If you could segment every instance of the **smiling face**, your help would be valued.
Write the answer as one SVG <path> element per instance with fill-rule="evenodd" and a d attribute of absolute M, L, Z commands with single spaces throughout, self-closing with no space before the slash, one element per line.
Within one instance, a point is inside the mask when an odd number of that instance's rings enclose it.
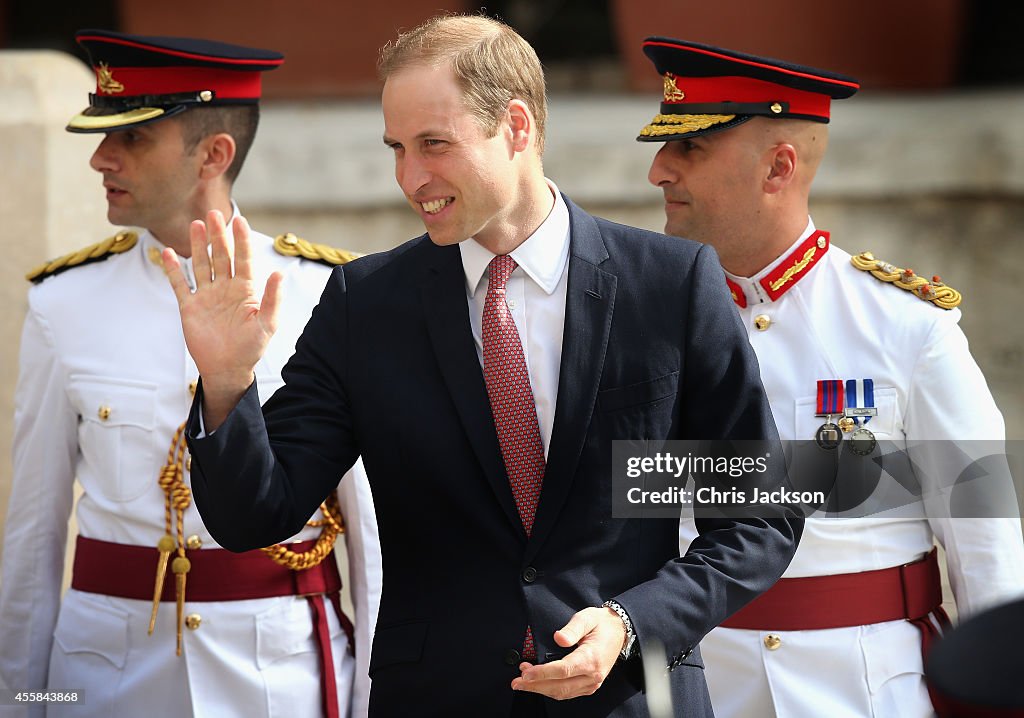
<path fill-rule="evenodd" d="M 90 159 L 91 167 L 102 174 L 108 207 L 107 218 L 113 225 L 145 227 L 159 237 L 169 234 L 183 222 L 186 227 L 192 217 L 182 217 L 186 207 L 194 202 L 201 162 L 198 153 L 186 151 L 180 123 L 175 117 L 150 124 L 107 133 Z"/>
<path fill-rule="evenodd" d="M 383 90 L 382 101 L 385 124 L 384 143 L 394 150 L 396 179 L 410 205 L 421 218 L 432 241 L 439 245 L 455 244 L 473 236 L 484 246 L 502 246 L 510 235 L 522 229 L 517 220 L 522 211 L 520 199 L 526 168 L 508 113 L 499 120 L 496 132 L 491 137 L 467 108 L 450 66 L 421 66 L 413 65 L 388 76 Z"/>

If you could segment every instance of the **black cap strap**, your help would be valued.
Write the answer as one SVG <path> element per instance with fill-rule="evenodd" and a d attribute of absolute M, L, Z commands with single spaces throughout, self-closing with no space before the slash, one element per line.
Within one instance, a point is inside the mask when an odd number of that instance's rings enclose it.
<path fill-rule="evenodd" d="M 119 111 L 124 111 L 144 107 L 165 107 L 182 105 L 205 104 L 213 100 L 216 95 L 215 91 L 209 90 L 202 91 L 170 94 L 146 95 L 138 95 L 126 97 L 114 97 L 89 93 L 90 106 Z"/>
<path fill-rule="evenodd" d="M 785 114 L 789 111 L 790 102 L 774 102 L 743 103 L 733 102 L 709 103 L 661 103 L 661 114 L 690 115 L 720 114 L 743 115 L 776 115 Z"/>

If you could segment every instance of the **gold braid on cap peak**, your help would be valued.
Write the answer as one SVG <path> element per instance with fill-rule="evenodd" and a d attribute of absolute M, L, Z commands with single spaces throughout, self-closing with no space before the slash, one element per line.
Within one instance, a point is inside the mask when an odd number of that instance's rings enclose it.
<path fill-rule="evenodd" d="M 274 242 L 274 249 L 280 254 L 287 256 L 300 256 L 304 258 L 333 266 L 342 265 L 363 255 L 360 253 L 338 249 L 328 245 L 312 243 L 289 232 L 276 236 Z"/>
<path fill-rule="evenodd" d="M 871 252 L 864 252 L 851 258 L 851 263 L 857 269 L 869 272 L 878 279 L 913 293 L 920 298 L 944 309 L 953 309 L 961 303 L 962 297 L 958 291 L 944 284 L 938 276 L 933 277 L 931 282 L 915 274 L 913 270 L 900 268 L 884 261 L 875 259 Z"/>
<path fill-rule="evenodd" d="M 640 131 L 640 136 L 658 136 L 687 133 L 701 130 L 733 120 L 737 116 L 723 114 L 693 115 L 659 114 L 654 117 L 651 122 Z"/>
<path fill-rule="evenodd" d="M 104 260 L 115 254 L 125 252 L 133 248 L 137 244 L 138 236 L 135 232 L 123 231 L 104 240 L 45 263 L 36 267 L 25 275 L 26 279 L 34 283 L 39 283 L 45 279 L 77 266 Z"/>

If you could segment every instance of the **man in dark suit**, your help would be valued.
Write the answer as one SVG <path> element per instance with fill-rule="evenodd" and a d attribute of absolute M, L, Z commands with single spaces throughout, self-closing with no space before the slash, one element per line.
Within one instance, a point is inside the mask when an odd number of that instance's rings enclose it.
<path fill-rule="evenodd" d="M 543 174 L 541 159 L 546 112 L 543 73 L 533 49 L 508 27 L 484 17 L 444 17 L 404 34 L 382 52 L 384 141 L 394 151 L 397 181 L 429 232 L 389 252 L 363 258 L 336 272 L 284 373 L 286 384 L 260 412 L 251 371 L 274 328 L 279 282 L 271 278 L 260 306 L 251 285 L 244 219 L 236 221 L 232 249 L 220 215 L 192 226 L 198 290 L 190 294 L 167 251 L 164 260 L 180 303 L 186 337 L 203 379 L 189 427 L 195 500 L 220 543 L 240 551 L 291 534 L 357 457 L 363 455 L 377 508 L 385 570 L 381 608 L 371 661 L 373 715 L 647 716 L 639 650 L 656 638 L 668 653 L 668 675 L 677 715 L 711 716 L 697 643 L 706 632 L 774 582 L 789 563 L 802 527 L 800 518 L 705 519 L 698 539 L 684 557 L 677 557 L 677 520 L 612 517 L 612 440 L 697 438 L 770 439 L 776 435 L 753 353 L 734 314 L 713 249 L 595 219 L 571 203 Z M 208 236 L 213 251 L 210 266 L 200 266 Z"/>

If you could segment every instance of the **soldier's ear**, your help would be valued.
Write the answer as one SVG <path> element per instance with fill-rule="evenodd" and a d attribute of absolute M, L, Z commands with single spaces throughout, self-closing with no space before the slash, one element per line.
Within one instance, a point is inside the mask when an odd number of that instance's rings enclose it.
<path fill-rule="evenodd" d="M 218 133 L 204 138 L 199 144 L 197 151 L 201 152 L 200 178 L 205 179 L 213 179 L 226 173 L 235 158 L 237 148 L 234 138 L 226 133 Z"/>
<path fill-rule="evenodd" d="M 769 168 L 768 173 L 763 183 L 764 191 L 769 194 L 777 193 L 786 187 L 795 177 L 798 158 L 797 152 L 793 145 L 786 143 L 781 143 L 772 147 L 769 151 Z"/>

